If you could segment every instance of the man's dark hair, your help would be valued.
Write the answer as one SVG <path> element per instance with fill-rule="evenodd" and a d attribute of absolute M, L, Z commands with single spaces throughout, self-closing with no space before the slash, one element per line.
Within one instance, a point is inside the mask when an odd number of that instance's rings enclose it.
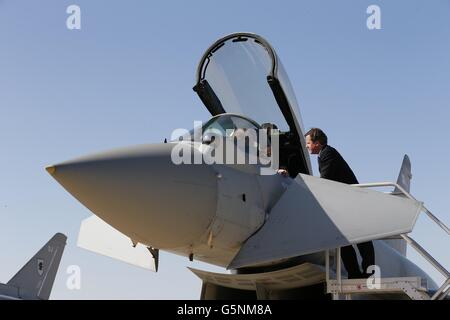
<path fill-rule="evenodd" d="M 309 135 L 311 139 L 313 142 L 317 142 L 318 141 L 322 146 L 326 146 L 327 144 L 327 137 L 326 135 L 321 129 L 317 128 L 311 128 L 305 135 L 305 137 Z"/>

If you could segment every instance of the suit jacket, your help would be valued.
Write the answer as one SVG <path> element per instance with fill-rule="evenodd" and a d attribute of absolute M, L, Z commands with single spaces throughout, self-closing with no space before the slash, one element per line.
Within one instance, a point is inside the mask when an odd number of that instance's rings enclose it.
<path fill-rule="evenodd" d="M 350 184 L 357 184 L 359 183 L 355 175 L 347 163 L 339 153 L 337 150 L 332 147 L 327 145 L 322 150 L 318 159 L 319 170 L 321 178 L 327 179 L 343 183 Z"/>

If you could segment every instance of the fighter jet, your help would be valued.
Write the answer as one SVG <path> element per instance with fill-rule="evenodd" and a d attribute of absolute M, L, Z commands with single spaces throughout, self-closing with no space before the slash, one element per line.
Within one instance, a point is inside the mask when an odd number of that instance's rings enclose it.
<path fill-rule="evenodd" d="M 383 279 L 414 279 L 417 291 L 437 290 L 439 298 L 447 292 L 449 273 L 440 265 L 433 264 L 446 276 L 447 286 L 439 288 L 426 273 L 406 258 L 406 241 L 418 247 L 407 235 L 412 231 L 419 214 L 426 208 L 409 194 L 411 167 L 409 157 L 405 157 L 394 191 L 386 193 L 369 189 L 370 185 L 352 186 L 312 176 L 310 158 L 305 146 L 304 129 L 294 91 L 279 58 L 270 44 L 260 36 L 250 33 L 235 33 L 219 39 L 207 49 L 198 66 L 194 90 L 213 117 L 203 125 L 189 132 L 174 136 L 170 142 L 136 146 L 94 154 L 46 167 L 47 171 L 72 195 L 95 214 L 81 223 L 78 246 L 142 267 L 157 270 L 161 250 L 225 268 L 231 272 L 220 274 L 191 269 L 203 282 L 201 299 L 242 298 L 327 298 L 332 293 L 337 297 L 331 277 L 344 282 L 346 273 L 341 267 L 338 248 L 374 239 L 376 263 Z M 269 162 L 260 161 L 239 163 L 226 161 L 209 161 L 228 140 L 235 147 L 239 131 L 245 134 L 250 131 L 265 132 L 239 151 L 248 155 L 252 146 L 270 158 Z M 223 158 L 236 160 L 238 149 L 223 148 Z M 405 297 L 406 293 L 386 290 L 386 296 Z M 277 167 L 289 168 L 289 177 L 277 174 Z M 185 161 L 178 161 L 181 154 Z"/>
<path fill-rule="evenodd" d="M 61 233 L 57 233 L 15 274 L 7 284 L 0 284 L 0 300 L 48 300 L 51 293 L 52 288 L 66 243 L 67 237 Z"/>

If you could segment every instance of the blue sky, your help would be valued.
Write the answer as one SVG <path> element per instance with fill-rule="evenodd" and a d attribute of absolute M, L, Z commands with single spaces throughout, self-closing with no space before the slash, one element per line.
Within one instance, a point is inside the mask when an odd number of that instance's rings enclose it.
<path fill-rule="evenodd" d="M 44 170 L 45 166 L 92 152 L 130 145 L 163 141 L 176 128 L 192 128 L 194 120 L 207 120 L 210 116 L 192 89 L 197 64 L 205 49 L 218 38 L 231 32 L 246 31 L 259 33 L 273 45 L 289 75 L 299 102 L 305 127 L 319 126 L 327 132 L 331 145 L 337 147 L 352 167 L 360 182 L 395 181 L 404 153 L 410 155 L 413 170 L 412 193 L 449 225 L 450 172 L 449 129 L 450 101 L 450 0 L 422 1 L 235 1 L 218 2 L 204 1 L 63 1 L 59 0 L 25 1 L 0 0 L 0 249 L 1 255 L 0 282 L 6 282 L 56 231 L 68 235 L 68 242 L 51 298 L 62 299 L 99 298 L 198 299 L 202 283 L 184 267 L 190 266 L 213 270 L 222 270 L 205 264 L 191 263 L 184 258 L 162 253 L 159 272 L 156 274 L 76 248 L 76 240 L 80 221 L 91 213 L 58 185 Z M 446 266 L 450 267 L 449 238 L 425 218 L 420 218 L 413 236 Z M 66 25 L 66 7 L 75 3 L 81 7 L 82 30 L 67 30 Z M 81 291 L 66 289 L 66 268 L 71 265 L 79 265 L 82 273 Z M 366 26 L 366 8 L 372 4 L 380 5 L 382 29 L 369 31 Z M 438 275 L 414 253 L 410 257 L 438 280 Z M 312 158 L 313 167 L 317 176 L 316 158 Z"/>

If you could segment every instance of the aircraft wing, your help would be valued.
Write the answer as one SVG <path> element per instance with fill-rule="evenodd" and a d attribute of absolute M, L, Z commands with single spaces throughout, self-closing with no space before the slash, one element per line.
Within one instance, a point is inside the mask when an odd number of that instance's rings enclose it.
<path fill-rule="evenodd" d="M 247 240 L 228 267 L 232 269 L 275 261 L 366 241 L 411 232 L 422 207 L 422 203 L 417 201 L 372 190 L 365 189 L 307 175 L 299 174 L 286 191 L 272 210 L 267 221 L 260 230 Z"/>
<path fill-rule="evenodd" d="M 157 271 L 157 259 L 153 258 L 149 251 L 145 246 L 138 244 L 134 248 L 131 239 L 120 232 L 96 216 L 94 215 L 84 220 L 83 220 L 80 228 L 77 245 L 82 248 L 112 258 L 137 266 L 154 271 Z"/>

